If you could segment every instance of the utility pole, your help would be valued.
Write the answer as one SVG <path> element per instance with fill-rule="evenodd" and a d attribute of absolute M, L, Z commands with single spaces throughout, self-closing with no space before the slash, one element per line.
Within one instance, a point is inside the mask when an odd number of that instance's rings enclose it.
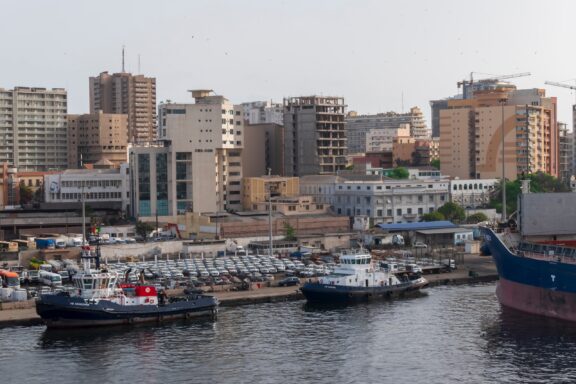
<path fill-rule="evenodd" d="M 272 257 L 273 253 L 273 236 L 272 215 L 272 187 L 270 183 L 268 183 L 268 187 L 269 219 L 269 256 Z M 271 177 L 271 168 L 268 168 L 268 176 Z"/>
<path fill-rule="evenodd" d="M 82 208 L 82 246 L 84 246 L 86 241 L 86 227 L 85 206 L 85 181 L 83 181 L 82 184 L 81 196 Z"/>

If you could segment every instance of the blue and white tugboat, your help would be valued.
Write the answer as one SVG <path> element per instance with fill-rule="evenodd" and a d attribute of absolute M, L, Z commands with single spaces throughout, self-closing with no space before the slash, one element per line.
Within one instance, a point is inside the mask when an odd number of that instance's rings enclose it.
<path fill-rule="evenodd" d="M 99 252 L 93 253 L 88 246 L 83 248 L 82 257 L 84 266 L 82 271 L 73 276 L 74 292 L 63 292 L 55 294 L 45 294 L 40 296 L 36 303 L 36 310 L 38 314 L 49 328 L 60 328 L 116 325 L 149 322 L 161 322 L 165 320 L 204 317 L 215 319 L 218 305 L 217 299 L 207 295 L 187 295 L 182 297 L 168 298 L 162 292 L 158 292 L 154 286 L 140 285 L 117 285 L 119 277 L 117 273 L 108 272 L 100 269 L 99 260 Z M 92 258 L 95 262 L 95 268 L 90 267 Z"/>
<path fill-rule="evenodd" d="M 410 292 L 416 291 L 428 285 L 428 281 L 419 274 L 413 274 L 390 271 L 379 267 L 373 263 L 370 253 L 362 249 L 358 251 L 348 251 L 340 256 L 340 265 L 335 269 L 333 274 L 319 278 L 317 282 L 308 282 L 300 289 L 308 302 L 319 303 L 341 303 L 379 299 L 390 299 L 403 296 Z"/>

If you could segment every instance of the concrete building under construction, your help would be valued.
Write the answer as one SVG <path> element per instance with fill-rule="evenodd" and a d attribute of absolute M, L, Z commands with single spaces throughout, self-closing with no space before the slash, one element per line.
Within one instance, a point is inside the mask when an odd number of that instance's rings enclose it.
<path fill-rule="evenodd" d="M 333 174 L 340 170 L 345 169 L 346 163 L 347 146 L 345 126 L 345 110 L 346 106 L 343 97 L 308 96 L 306 97 L 295 97 L 284 99 L 285 154 L 284 169 L 284 176 L 298 176 L 318 174 Z"/>

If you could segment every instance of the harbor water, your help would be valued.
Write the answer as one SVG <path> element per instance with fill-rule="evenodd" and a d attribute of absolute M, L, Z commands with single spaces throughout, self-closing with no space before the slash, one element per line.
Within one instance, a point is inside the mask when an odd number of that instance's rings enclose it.
<path fill-rule="evenodd" d="M 221 309 L 217 322 L 176 322 L 163 325 L 83 330 L 48 331 L 43 326 L 0 328 L 0 377 L 2 383 L 258 383 L 549 383 L 576 382 L 576 325 L 539 318 L 502 310 L 494 295 L 495 284 L 472 286 L 434 287 L 419 297 L 389 302 L 377 302 L 341 307 L 309 307 L 303 301 L 263 304 Z"/>

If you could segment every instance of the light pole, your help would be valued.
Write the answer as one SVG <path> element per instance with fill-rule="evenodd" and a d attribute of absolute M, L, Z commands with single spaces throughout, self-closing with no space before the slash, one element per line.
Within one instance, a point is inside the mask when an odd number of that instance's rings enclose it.
<path fill-rule="evenodd" d="M 504 146 L 505 138 L 505 129 L 504 106 L 506 102 L 506 99 L 500 99 L 501 107 L 502 119 L 501 130 L 501 134 L 502 166 L 502 222 L 506 222 L 507 217 L 506 206 L 506 189 L 505 166 L 505 144 Z"/>
<path fill-rule="evenodd" d="M 82 184 L 81 196 L 82 208 L 82 246 L 84 246 L 86 242 L 86 228 L 85 207 L 85 181 L 83 181 Z"/>

